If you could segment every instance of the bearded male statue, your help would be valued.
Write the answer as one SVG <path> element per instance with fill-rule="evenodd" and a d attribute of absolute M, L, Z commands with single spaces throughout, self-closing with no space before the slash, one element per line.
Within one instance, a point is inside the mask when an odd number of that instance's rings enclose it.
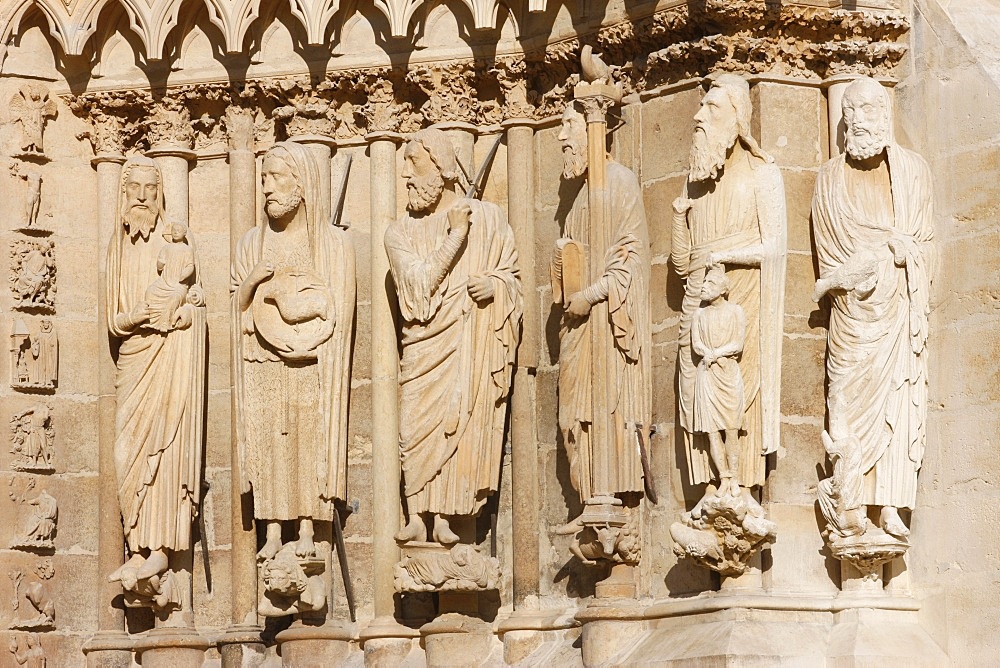
<path fill-rule="evenodd" d="M 282 551 L 282 521 L 297 521 L 298 535 L 293 554 L 300 559 L 316 559 L 313 521 L 332 521 L 335 500 L 346 498 L 347 434 L 351 342 L 353 334 L 356 288 L 354 251 L 348 233 L 321 218 L 321 167 L 309 149 L 294 142 L 278 142 L 265 153 L 260 170 L 266 217 L 239 240 L 231 272 L 232 310 L 232 343 L 237 413 L 237 434 L 244 489 L 253 493 L 254 518 L 266 524 L 266 540 L 257 557 L 265 563 Z"/>
<path fill-rule="evenodd" d="M 431 539 L 445 546 L 459 541 L 447 518 L 476 515 L 498 487 L 507 403 L 523 305 L 514 238 L 503 210 L 494 204 L 462 198 L 455 190 L 460 174 L 455 149 L 449 137 L 442 130 L 426 129 L 415 134 L 405 147 L 402 175 L 407 185 L 409 213 L 386 229 L 385 244 L 403 321 L 400 372 L 400 450 L 408 522 L 396 536 L 397 542 L 425 541 L 428 533 L 422 516 L 432 516 Z"/>
<path fill-rule="evenodd" d="M 815 188 L 812 211 L 813 228 L 820 273 L 813 299 L 828 295 L 831 306 L 827 353 L 829 441 L 853 441 L 859 452 L 849 465 L 860 470 L 842 472 L 844 477 L 864 476 L 857 493 L 842 511 L 856 511 L 859 506 L 878 507 L 880 529 L 903 542 L 909 532 L 897 509 L 914 507 L 918 473 L 924 453 L 926 437 L 929 292 L 933 270 L 933 218 L 931 172 L 925 160 L 894 142 L 889 93 L 877 81 L 866 77 L 855 80 L 845 90 L 842 104 L 846 131 L 846 152 L 821 166 Z M 854 523 L 854 534 L 864 530 L 864 522 Z"/>
<path fill-rule="evenodd" d="M 605 247 L 589 251 L 589 257 L 603 257 L 605 261 L 598 271 L 588 274 L 586 248 L 590 238 L 589 193 L 581 178 L 588 175 L 587 122 L 574 102 L 564 111 L 559 139 L 562 144 L 564 164 L 563 179 L 581 184 L 565 222 L 563 236 L 556 243 L 551 268 L 554 300 L 565 308 L 560 329 L 559 378 L 559 425 L 570 464 L 571 481 L 582 503 L 598 498 L 631 497 L 625 505 L 633 505 L 644 491 L 642 456 L 651 426 L 651 335 L 649 305 L 650 263 L 648 232 L 641 190 L 635 173 L 608 157 L 606 179 Z M 592 437 L 594 416 L 591 401 L 594 384 L 610 384 L 607 424 L 611 425 L 606 443 Z M 593 350 L 593 328 L 606 328 L 609 350 Z M 608 359 L 607 378 L 594 377 L 592 370 L 596 354 Z M 556 531 L 563 535 L 575 534 L 584 527 L 580 515 Z M 607 301 L 607 319 L 592 318 L 592 307 Z M 592 284 L 587 280 L 590 275 L 597 276 Z"/>
<path fill-rule="evenodd" d="M 678 421 L 683 430 L 691 484 L 708 483 L 719 477 L 726 483 L 719 492 L 738 498 L 742 489 L 764 484 L 766 454 L 777 451 L 779 438 L 781 353 L 787 229 L 783 180 L 771 157 L 765 154 L 750 134 L 751 103 L 747 81 L 736 75 L 724 74 L 713 80 L 697 114 L 688 176 L 682 196 L 674 202 L 671 262 L 685 282 L 678 343 Z M 727 442 L 724 449 L 733 454 L 727 470 L 712 471 L 712 458 L 707 436 L 697 425 L 696 382 L 701 357 L 692 346 L 692 321 L 703 300 L 703 283 L 709 268 L 722 264 L 730 287 L 728 300 L 742 308 L 746 319 L 744 346 L 738 360 L 743 386 L 743 415 L 738 428 L 727 432 L 726 439 L 738 438 L 739 447 Z"/>
<path fill-rule="evenodd" d="M 163 181 L 157 164 L 147 157 L 133 157 L 123 166 L 115 229 L 107 254 L 107 324 L 110 334 L 120 341 L 117 354 L 115 456 L 119 500 L 130 559 L 108 578 L 132 590 L 136 583 L 167 572 L 170 552 L 185 550 L 191 546 L 191 524 L 198 511 L 201 483 L 206 365 L 206 310 L 197 261 L 189 290 L 183 303 L 177 305 L 163 329 L 151 326 L 152 305 L 146 301 L 147 288 L 158 279 L 157 258 L 167 242 L 163 237 Z"/>

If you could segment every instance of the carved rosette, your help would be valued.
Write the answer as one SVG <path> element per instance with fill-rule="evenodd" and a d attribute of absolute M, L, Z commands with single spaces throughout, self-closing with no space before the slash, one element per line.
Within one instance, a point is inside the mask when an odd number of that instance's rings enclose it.
<path fill-rule="evenodd" d="M 674 553 L 679 557 L 692 558 L 703 566 L 727 576 L 734 577 L 746 572 L 749 559 L 766 543 L 773 542 L 776 537 L 777 525 L 765 517 L 764 510 L 747 489 L 741 489 L 741 495 L 735 497 L 710 490 L 690 513 L 685 513 L 680 520 L 671 526 L 670 533 L 674 543 Z"/>

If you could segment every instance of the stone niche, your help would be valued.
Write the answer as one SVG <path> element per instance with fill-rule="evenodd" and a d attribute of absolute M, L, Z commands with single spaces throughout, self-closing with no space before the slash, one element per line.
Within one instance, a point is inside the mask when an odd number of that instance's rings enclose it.
<path fill-rule="evenodd" d="M 994 52 L 967 36 L 969 13 L 939 0 L 837 2 L 757 0 L 459 3 L 389 0 L 365 4 L 226 0 L 140 3 L 0 0 L 0 201 L 0 242 L 9 278 L 0 305 L 11 348 L 0 399 L 10 445 L 0 449 L 1 524 L 0 666 L 371 665 L 691 665 L 695 663 L 940 665 L 989 663 L 998 632 L 994 507 L 997 501 L 995 311 L 997 79 Z M 810 207 L 821 166 L 844 151 L 843 96 L 859 75 L 878 79 L 895 113 L 894 140 L 930 162 L 935 203 L 929 312 L 926 454 L 913 510 L 900 513 L 911 533 L 875 556 L 830 539 L 816 491 L 840 480 L 827 451 L 827 342 L 831 305 L 811 299 L 821 273 Z M 483 378 L 508 385 L 500 401 L 494 478 L 471 514 L 453 516 L 447 533 L 424 515 L 413 540 L 394 540 L 408 522 L 399 443 L 415 417 L 399 409 L 400 350 L 418 330 L 405 321 L 385 244 L 387 229 L 410 211 L 408 142 L 427 127 L 443 131 L 452 145 L 459 192 L 502 209 L 516 254 L 519 324 L 512 324 L 509 355 Z M 693 473 L 680 417 L 677 358 L 686 329 L 685 284 L 674 259 L 676 199 L 684 192 L 701 101 L 723 73 L 742 77 L 750 94 L 745 132 L 783 182 L 784 241 L 781 308 L 770 313 L 780 356 L 770 358 L 779 389 L 772 453 L 758 456 L 760 481 L 728 497 L 712 467 L 708 483 Z M 555 304 L 550 279 L 553 249 L 591 196 L 591 176 L 564 178 L 562 117 L 574 100 L 593 135 L 588 158 L 625 171 L 647 222 L 645 293 L 650 420 L 632 444 L 639 488 L 580 499 L 576 460 L 568 451 L 559 408 L 575 387 L 560 380 L 567 304 Z M 331 481 L 309 522 L 269 521 L 248 481 L 242 382 L 258 382 L 235 369 L 285 359 L 283 374 L 328 362 L 326 319 L 352 324 L 326 400 L 343 418 L 329 452 L 302 464 L 302 476 L 335 469 L 329 457 L 343 457 L 345 480 Z M 153 481 L 121 466 L 168 466 L 173 439 L 125 460 L 119 434 L 132 414 L 121 391 L 123 361 L 143 341 L 190 361 L 186 374 L 142 393 L 191 392 L 169 406 L 198 412 L 190 430 L 182 515 L 165 517 L 182 535 L 159 564 L 123 489 L 155 490 Z M 235 266 L 246 232 L 266 226 L 274 204 L 269 148 L 298 143 L 311 225 L 333 227 L 341 264 L 353 253 L 353 277 L 337 290 L 300 272 L 282 275 L 299 300 L 241 307 Z M 144 258 L 148 279 L 138 288 L 116 278 L 115 249 L 152 240 L 166 251 Z M 283 438 L 307 409 L 275 390 L 264 403 Z M 162 200 L 159 219 L 122 226 L 123 204 L 140 196 Z M 294 341 L 285 356 L 253 358 L 246 345 L 279 330 Z M 121 179 L 127 165 L 156 166 L 154 184 Z M 276 330 L 248 329 L 243 310 L 267 311 Z M 325 262 L 306 244 L 290 251 L 296 262 Z M 174 332 L 203 332 L 183 353 Z M 257 459 L 253 474 L 264 480 L 278 462 Z M 597 390 L 613 386 L 611 373 L 595 377 Z M 609 290 L 595 302 L 617 305 Z"/>

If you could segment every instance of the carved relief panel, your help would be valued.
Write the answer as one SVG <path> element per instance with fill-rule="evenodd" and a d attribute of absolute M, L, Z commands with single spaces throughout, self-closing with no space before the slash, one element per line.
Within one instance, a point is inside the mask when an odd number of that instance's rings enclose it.
<path fill-rule="evenodd" d="M 11 261 L 10 285 L 14 300 L 14 307 L 23 310 L 32 310 L 48 312 L 54 312 L 56 287 L 56 265 L 54 257 L 54 243 L 45 239 L 31 239 L 19 238 L 12 242 L 10 253 Z"/>
<path fill-rule="evenodd" d="M 10 339 L 11 367 L 11 387 L 21 390 L 54 390 L 58 381 L 58 339 L 52 320 L 28 320 L 17 318 L 13 321 Z"/>

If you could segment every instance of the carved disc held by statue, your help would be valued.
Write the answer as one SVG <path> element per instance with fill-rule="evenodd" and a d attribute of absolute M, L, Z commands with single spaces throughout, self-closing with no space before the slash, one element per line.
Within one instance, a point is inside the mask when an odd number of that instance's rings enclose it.
<path fill-rule="evenodd" d="M 313 360 L 317 358 L 317 348 L 331 337 L 334 328 L 335 318 L 332 295 L 329 288 L 321 278 L 313 272 L 297 269 L 278 272 L 258 289 L 253 300 L 253 316 L 259 335 L 276 350 L 281 357 L 291 360 Z"/>

